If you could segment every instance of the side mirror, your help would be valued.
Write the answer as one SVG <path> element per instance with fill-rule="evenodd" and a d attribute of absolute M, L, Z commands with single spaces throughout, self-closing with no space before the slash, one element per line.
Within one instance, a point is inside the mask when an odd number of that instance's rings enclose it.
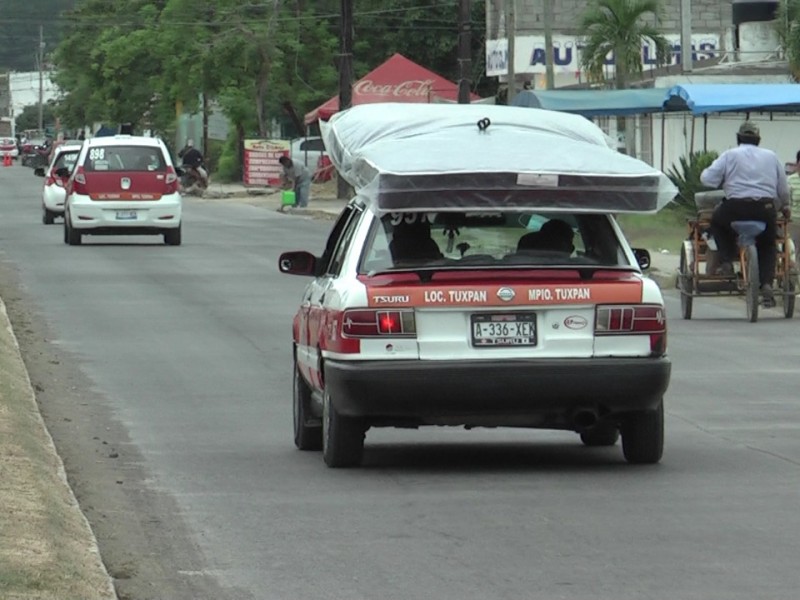
<path fill-rule="evenodd" d="M 650 268 L 651 264 L 651 257 L 649 252 L 647 249 L 637 248 L 632 249 L 634 255 L 636 258 L 639 265 L 642 270 L 646 270 Z"/>
<path fill-rule="evenodd" d="M 66 178 L 70 177 L 71 173 L 70 169 L 66 167 L 62 167 L 54 171 L 56 175 L 62 178 Z"/>
<path fill-rule="evenodd" d="M 45 171 L 43 167 L 38 167 L 33 170 L 35 176 L 44 177 L 45 175 Z"/>
<path fill-rule="evenodd" d="M 304 251 L 283 252 L 279 258 L 279 268 L 280 272 L 288 274 L 308 276 L 312 276 L 316 275 L 316 268 L 317 258 L 311 253 Z"/>

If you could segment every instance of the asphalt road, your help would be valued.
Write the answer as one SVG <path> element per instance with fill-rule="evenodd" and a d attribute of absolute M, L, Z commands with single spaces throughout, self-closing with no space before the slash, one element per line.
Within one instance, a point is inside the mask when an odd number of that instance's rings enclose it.
<path fill-rule="evenodd" d="M 137 457 L 124 482 L 161 503 L 142 502 L 140 510 L 171 510 L 138 518 L 164 524 L 150 533 L 171 595 L 128 591 L 128 598 L 331 599 L 398 600 L 421 599 L 739 599 L 795 597 L 800 578 L 796 564 L 800 543 L 800 426 L 799 317 L 787 322 L 778 309 L 764 313 L 758 324 L 747 323 L 739 299 L 696 301 L 694 321 L 681 321 L 676 297 L 669 295 L 669 342 L 674 374 L 666 400 L 666 448 L 661 465 L 637 468 L 624 463 L 620 448 L 588 449 L 571 433 L 504 430 L 373 430 L 368 433 L 363 469 L 326 470 L 318 453 L 297 452 L 292 445 L 290 323 L 305 280 L 278 274 L 275 262 L 281 249 L 321 249 L 331 222 L 291 216 L 228 201 L 186 201 L 183 247 L 166 247 L 156 238 L 88 238 L 80 248 L 63 245 L 61 225 L 42 226 L 38 197 L 40 182 L 27 168 L 0 169 L 0 259 L 17 274 L 19 292 L 46 327 L 69 368 L 81 373 L 71 385 L 125 431 L 122 458 Z M 67 471 L 90 473 L 97 456 L 71 453 Z M 98 534 L 101 551 L 118 552 L 123 540 Z M 191 570 L 175 555 L 178 545 L 195 549 Z M 216 591 L 189 590 L 193 577 L 215 582 Z M 56 444 L 70 451 L 70 430 L 60 429 Z M 86 508 L 90 521 L 106 531 L 93 505 Z"/>

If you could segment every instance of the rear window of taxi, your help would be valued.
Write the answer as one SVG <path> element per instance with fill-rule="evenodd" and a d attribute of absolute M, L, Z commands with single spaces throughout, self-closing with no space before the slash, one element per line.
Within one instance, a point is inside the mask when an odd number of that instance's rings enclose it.
<path fill-rule="evenodd" d="M 421 268 L 561 266 L 565 265 L 630 266 L 607 215 L 598 214 L 567 214 L 524 212 L 439 213 L 421 212 L 388 213 L 375 220 L 366 241 L 359 268 L 361 273 Z"/>
<path fill-rule="evenodd" d="M 54 171 L 61 168 L 65 168 L 72 169 L 79 155 L 79 150 L 64 152 L 59 153 L 53 166 Z"/>
<path fill-rule="evenodd" d="M 87 172 L 115 171 L 166 171 L 166 163 L 160 149 L 156 147 L 142 146 L 127 146 L 115 145 L 113 146 L 97 147 L 89 148 L 83 166 Z"/>

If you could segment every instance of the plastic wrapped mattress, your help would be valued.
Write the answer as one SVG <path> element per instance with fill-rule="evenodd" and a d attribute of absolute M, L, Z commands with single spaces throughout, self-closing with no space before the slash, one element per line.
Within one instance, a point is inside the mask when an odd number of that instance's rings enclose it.
<path fill-rule="evenodd" d="M 639 160 L 616 152 L 611 141 L 598 126 L 581 116 L 540 109 L 486 105 L 383 103 L 357 106 L 334 115 L 329 122 L 320 123 L 325 147 L 338 171 L 376 211 L 451 211 L 503 209 L 629 213 L 658 211 L 674 198 L 678 190 L 662 172 Z"/>

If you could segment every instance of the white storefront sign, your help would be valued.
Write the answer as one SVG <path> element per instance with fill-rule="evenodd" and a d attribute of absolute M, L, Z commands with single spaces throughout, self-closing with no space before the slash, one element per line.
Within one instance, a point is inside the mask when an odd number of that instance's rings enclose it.
<path fill-rule="evenodd" d="M 516 74 L 544 73 L 546 69 L 544 36 L 517 36 L 515 42 L 515 56 L 514 65 Z M 555 35 L 553 39 L 553 55 L 554 71 L 558 73 L 578 73 L 580 69 L 580 51 L 583 47 L 582 38 L 577 36 Z M 508 71 L 508 39 L 503 38 L 486 41 L 486 76 L 495 76 L 506 75 Z M 721 50 L 719 34 L 692 34 L 693 60 L 703 60 L 717 57 Z M 655 46 L 651 44 L 642 44 L 642 65 L 645 70 L 656 66 L 656 53 Z M 681 64 L 681 55 L 680 34 L 664 34 L 672 47 L 672 57 L 670 65 Z M 613 53 L 608 56 L 606 63 L 609 73 L 613 72 L 614 62 Z"/>

